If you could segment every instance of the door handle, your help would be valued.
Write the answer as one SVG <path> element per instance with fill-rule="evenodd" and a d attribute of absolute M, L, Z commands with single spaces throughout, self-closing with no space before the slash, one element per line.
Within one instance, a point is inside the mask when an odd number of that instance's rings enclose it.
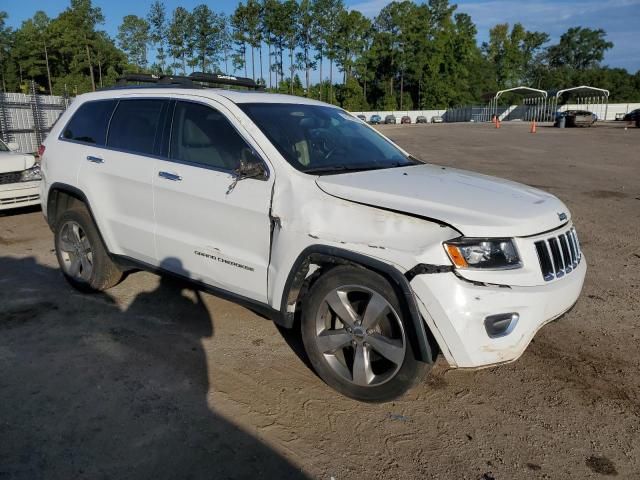
<path fill-rule="evenodd" d="M 90 155 L 89 154 L 86 158 L 86 160 L 91 162 L 100 164 L 104 163 L 104 160 L 102 158 Z"/>
<path fill-rule="evenodd" d="M 164 171 L 160 171 L 158 175 L 162 178 L 173 181 L 181 181 L 182 179 L 183 178 L 179 175 L 174 173 Z"/>

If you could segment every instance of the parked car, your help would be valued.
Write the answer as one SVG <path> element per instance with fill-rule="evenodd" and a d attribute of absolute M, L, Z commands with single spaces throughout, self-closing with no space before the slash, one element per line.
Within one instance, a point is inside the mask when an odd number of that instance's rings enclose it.
<path fill-rule="evenodd" d="M 362 114 L 358 114 L 357 117 L 359 119 L 363 121 L 364 122 L 366 122 L 366 116 Z"/>
<path fill-rule="evenodd" d="M 401 124 L 411 124 L 411 120 L 410 116 L 406 116 L 406 115 L 402 117 L 401 118 Z"/>
<path fill-rule="evenodd" d="M 428 370 L 440 352 L 451 367 L 482 367 L 517 360 L 540 328 L 570 309 L 580 295 L 587 267 L 568 207 L 553 195 L 515 182 L 421 162 L 338 107 L 297 96 L 182 86 L 178 88 L 119 88 L 79 95 L 50 132 L 42 147 L 42 210 L 54 234 L 55 254 L 66 281 L 81 291 L 103 291 L 119 283 L 128 271 L 140 269 L 176 276 L 202 289 L 246 305 L 285 328 L 299 328 L 308 359 L 320 377 L 342 394 L 364 401 L 387 401 L 401 395 Z"/>
<path fill-rule="evenodd" d="M 443 123 L 444 121 L 443 117 L 441 116 L 435 115 L 437 116 L 432 116 L 431 121 L 431 123 Z"/>
<path fill-rule="evenodd" d="M 427 120 L 426 116 L 421 115 L 416 117 L 416 123 L 419 124 L 424 124 L 428 123 Z"/>
<path fill-rule="evenodd" d="M 17 152 L 19 146 L 15 143 L 5 143 L 0 139 L 0 210 L 3 210 L 40 204 L 39 187 L 39 183 L 41 179 L 40 167 L 33 155 L 23 154 Z"/>
<path fill-rule="evenodd" d="M 381 123 L 382 121 L 380 115 L 375 114 L 370 117 L 370 124 L 377 125 Z"/>
<path fill-rule="evenodd" d="M 396 124 L 397 122 L 397 120 L 395 116 L 393 115 L 387 115 L 386 117 L 385 115 L 384 123 L 387 124 Z"/>
<path fill-rule="evenodd" d="M 597 117 L 594 113 L 584 110 L 567 110 L 559 113 L 556 117 L 556 126 L 564 117 L 565 127 L 589 127 L 596 123 Z"/>
<path fill-rule="evenodd" d="M 640 127 L 640 109 L 636 109 L 629 112 L 623 117 L 623 121 L 630 122 L 634 122 L 636 126 L 636 127 Z"/>

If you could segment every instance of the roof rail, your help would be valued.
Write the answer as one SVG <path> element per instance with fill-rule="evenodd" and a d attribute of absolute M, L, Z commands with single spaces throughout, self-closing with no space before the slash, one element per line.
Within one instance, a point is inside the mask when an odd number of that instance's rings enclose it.
<path fill-rule="evenodd" d="M 116 87 L 123 87 L 130 83 L 149 83 L 158 86 L 169 86 L 191 88 L 197 88 L 217 85 L 238 86 L 256 90 L 264 88 L 264 86 L 255 83 L 252 79 L 223 74 L 194 72 L 188 76 L 172 75 L 136 74 L 126 74 L 118 78 Z"/>

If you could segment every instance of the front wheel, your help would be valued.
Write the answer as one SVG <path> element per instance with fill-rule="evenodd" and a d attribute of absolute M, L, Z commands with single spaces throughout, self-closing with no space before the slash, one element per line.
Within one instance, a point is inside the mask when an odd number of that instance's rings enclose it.
<path fill-rule="evenodd" d="M 346 266 L 341 266 L 332 269 L 317 280 L 304 301 L 302 315 L 302 337 L 307 354 L 318 375 L 329 385 L 341 393 L 354 399 L 371 402 L 381 402 L 391 400 L 401 395 L 423 377 L 428 365 L 417 360 L 408 337 L 409 333 L 402 314 L 402 309 L 394 290 L 382 276 L 367 270 Z"/>

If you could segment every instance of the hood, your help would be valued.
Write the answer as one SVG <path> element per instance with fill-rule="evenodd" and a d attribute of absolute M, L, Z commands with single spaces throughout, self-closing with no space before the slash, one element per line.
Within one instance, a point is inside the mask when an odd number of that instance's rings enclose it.
<path fill-rule="evenodd" d="M 432 165 L 417 165 L 413 166 L 350 173 L 317 177 L 316 183 L 325 192 L 335 197 L 368 205 L 416 215 L 440 221 L 455 228 L 467 237 L 506 237 L 527 236 L 554 229 L 570 220 L 569 211 L 561 201 L 551 194 L 519 183 L 462 170 Z"/>
<path fill-rule="evenodd" d="M 6 173 L 26 170 L 35 164 L 35 156 L 11 152 L 0 152 L 0 173 Z"/>

